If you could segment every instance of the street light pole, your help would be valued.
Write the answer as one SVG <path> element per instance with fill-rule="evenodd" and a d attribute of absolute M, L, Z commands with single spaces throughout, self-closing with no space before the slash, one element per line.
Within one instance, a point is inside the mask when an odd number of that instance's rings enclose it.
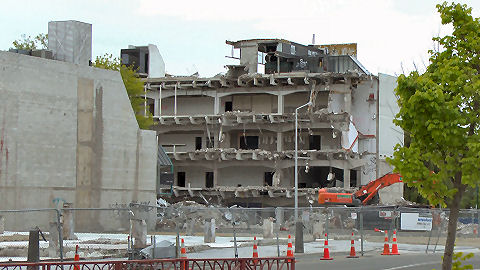
<path fill-rule="evenodd" d="M 303 232 L 303 224 L 298 218 L 298 110 L 304 107 L 312 105 L 312 102 L 309 102 L 295 109 L 295 158 L 294 156 L 295 162 L 295 171 L 294 175 L 295 183 L 294 191 L 295 191 L 294 197 L 295 203 L 295 207 L 294 212 L 296 228 L 295 239 L 295 253 L 304 253 Z"/>

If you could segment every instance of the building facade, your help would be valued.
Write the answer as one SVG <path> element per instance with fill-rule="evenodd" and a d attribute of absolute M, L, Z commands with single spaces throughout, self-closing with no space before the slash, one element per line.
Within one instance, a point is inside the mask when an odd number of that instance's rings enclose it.
<path fill-rule="evenodd" d="M 375 76 L 369 73 L 356 58 L 356 45 L 352 50 L 352 44 L 332 46 L 303 45 L 280 39 L 253 39 L 227 43 L 240 51 L 239 65 L 228 65 L 226 74 L 208 78 L 193 76 L 179 76 L 149 77 L 145 79 L 146 103 L 157 122 L 155 126 L 159 145 L 163 146 L 174 165 L 174 180 L 172 189 L 159 182 L 159 195 L 172 193 L 171 200 L 196 199 L 207 203 L 238 204 L 245 206 L 293 206 L 295 139 L 295 110 L 303 105 L 310 104 L 298 110 L 298 141 L 299 201 L 301 205 L 315 205 L 318 187 L 338 187 L 347 190 L 367 183 L 392 169 L 381 160 L 393 152 L 393 146 L 403 140 L 403 133 L 395 129 L 391 121 L 398 110 L 393 92 L 396 81 L 394 77 L 382 74 Z M 382 98 L 390 102 L 388 106 L 378 106 Z"/>

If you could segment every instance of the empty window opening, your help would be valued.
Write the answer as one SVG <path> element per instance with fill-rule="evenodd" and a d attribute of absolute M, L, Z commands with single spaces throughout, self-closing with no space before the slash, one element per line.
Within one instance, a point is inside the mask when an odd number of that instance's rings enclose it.
<path fill-rule="evenodd" d="M 241 136 L 240 139 L 240 149 L 249 150 L 253 150 L 258 149 L 259 143 L 259 136 Z"/>
<path fill-rule="evenodd" d="M 206 148 L 214 148 L 214 137 L 206 137 Z"/>
<path fill-rule="evenodd" d="M 343 181 L 343 169 L 331 167 L 333 179 L 328 180 L 328 175 L 330 171 L 330 167 L 316 166 L 310 166 L 306 173 L 305 167 L 301 166 L 299 168 L 299 187 L 301 187 L 304 182 L 307 188 L 315 188 L 319 187 L 322 188 L 329 187 L 333 187 L 337 186 L 337 181 Z"/>
<path fill-rule="evenodd" d="M 199 150 L 202 149 L 202 137 L 195 137 L 195 150 Z"/>
<path fill-rule="evenodd" d="M 225 112 L 229 112 L 233 111 L 233 102 L 231 101 L 226 101 L 225 104 Z"/>
<path fill-rule="evenodd" d="M 356 187 L 357 185 L 357 173 L 359 173 L 355 170 L 350 170 L 350 187 Z"/>
<path fill-rule="evenodd" d="M 274 172 L 265 172 L 264 175 L 264 185 L 267 186 L 272 186 L 273 184 L 273 178 Z"/>
<path fill-rule="evenodd" d="M 208 188 L 213 188 L 214 184 L 214 176 L 213 172 L 206 172 L 205 175 L 205 187 Z"/>
<path fill-rule="evenodd" d="M 149 69 L 149 65 L 148 67 L 149 61 L 149 55 L 147 52 L 145 55 L 144 69 L 145 73 L 147 73 L 148 75 Z"/>
<path fill-rule="evenodd" d="M 319 135 L 310 135 L 309 138 L 309 150 L 321 150 L 321 136 Z"/>
<path fill-rule="evenodd" d="M 181 187 L 185 187 L 186 177 L 186 176 L 185 172 L 177 172 L 177 186 Z"/>

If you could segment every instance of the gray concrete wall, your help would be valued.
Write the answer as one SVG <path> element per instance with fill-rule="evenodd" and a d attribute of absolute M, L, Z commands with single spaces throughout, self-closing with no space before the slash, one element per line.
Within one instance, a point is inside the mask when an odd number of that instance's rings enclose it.
<path fill-rule="evenodd" d="M 240 167 L 230 167 L 219 169 L 219 172 L 221 176 L 219 180 L 219 185 L 226 186 L 237 186 L 239 183 L 243 186 L 264 186 L 264 173 L 273 171 L 271 168 L 252 166 L 247 169 Z"/>
<path fill-rule="evenodd" d="M 214 112 L 214 98 L 210 97 L 200 96 L 177 96 L 177 115 L 212 115 Z M 162 104 L 162 115 L 166 116 L 170 116 L 174 115 L 174 97 L 163 98 L 161 102 Z"/>
<path fill-rule="evenodd" d="M 108 207 L 114 204 L 127 204 L 133 200 L 154 203 L 156 197 L 155 186 L 156 164 L 156 143 L 155 132 L 139 130 L 119 72 L 110 71 L 5 52 L 0 52 L 0 136 L 0 209 L 48 208 L 57 206 L 55 202 L 62 201 L 73 203 L 73 207 Z M 98 231 L 116 229 L 119 221 L 108 215 L 92 211 L 85 211 L 76 215 L 76 229 Z M 53 215 L 46 214 L 14 216 L 5 220 L 7 229 L 27 229 L 34 225 L 46 230 Z"/>
<path fill-rule="evenodd" d="M 352 92 L 352 101 L 351 108 L 353 117 L 353 121 L 358 131 L 365 135 L 372 135 L 376 136 L 376 121 L 377 115 L 376 108 L 378 100 L 377 93 L 378 83 L 376 79 L 374 78 L 370 81 L 362 81 Z M 376 179 L 376 163 L 375 154 L 363 157 L 367 160 L 367 164 L 362 168 L 362 172 L 360 174 L 360 179 L 356 180 L 363 185 L 371 181 Z M 376 144 L 375 137 L 371 138 L 360 139 L 358 145 L 358 152 L 360 153 L 367 152 L 372 153 L 376 153 Z M 367 101 L 370 94 L 374 94 L 375 100 L 371 101 Z"/>

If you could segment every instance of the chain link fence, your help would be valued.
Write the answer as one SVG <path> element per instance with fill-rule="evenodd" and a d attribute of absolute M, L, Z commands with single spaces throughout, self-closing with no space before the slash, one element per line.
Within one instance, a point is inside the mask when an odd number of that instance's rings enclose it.
<path fill-rule="evenodd" d="M 78 244 L 80 257 L 85 258 L 130 257 L 132 251 L 165 240 L 178 244 L 179 237 L 184 239 L 188 252 L 193 256 L 199 256 L 244 257 L 250 256 L 255 236 L 261 253 L 267 256 L 285 256 L 288 236 L 295 238 L 295 208 L 246 208 L 234 207 L 226 208 L 205 206 L 194 203 L 183 202 L 163 207 L 139 204 L 115 205 L 110 208 L 88 209 L 71 208 L 71 206 L 55 209 L 0 210 L 0 261 L 23 260 L 27 257 L 29 231 L 37 228 L 42 232 L 45 239 L 40 236 L 40 257 L 47 259 L 72 259 L 75 254 L 75 248 Z M 392 231 L 396 230 L 399 247 L 410 252 L 441 252 L 445 243 L 449 210 L 404 207 L 314 207 L 298 209 L 298 220 L 302 221 L 306 253 L 322 252 L 325 234 L 328 234 L 330 249 L 334 252 L 349 252 L 352 232 L 356 241 L 357 251 L 362 254 L 375 253 L 382 249 L 386 231 L 391 242 Z M 480 210 L 461 210 L 457 228 L 457 248 L 480 248 L 478 219 Z"/>

